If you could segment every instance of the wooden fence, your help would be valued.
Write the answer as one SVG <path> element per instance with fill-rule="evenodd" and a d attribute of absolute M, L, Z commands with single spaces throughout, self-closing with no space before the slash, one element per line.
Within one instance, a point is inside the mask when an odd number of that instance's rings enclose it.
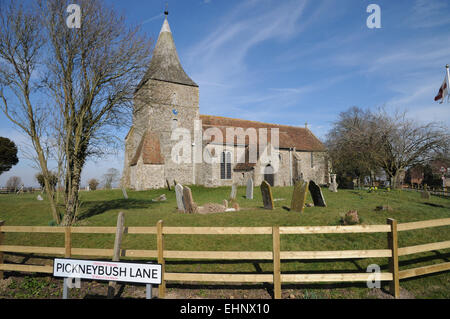
<path fill-rule="evenodd" d="M 373 279 L 373 273 L 281 274 L 281 260 L 310 260 L 314 259 L 327 260 L 362 258 L 389 258 L 389 272 L 380 272 L 378 280 L 390 282 L 390 293 L 397 298 L 399 297 L 399 280 L 427 274 L 449 270 L 450 262 L 399 271 L 398 257 L 413 254 L 450 248 L 450 241 L 445 241 L 405 247 L 398 247 L 398 232 L 450 225 L 450 218 L 397 224 L 396 220 L 388 219 L 386 225 L 322 226 L 284 226 L 262 227 L 165 227 L 162 220 L 154 227 L 123 227 L 123 223 L 118 222 L 117 227 L 57 227 L 35 226 L 7 226 L 0 220 L 0 279 L 3 279 L 3 271 L 14 271 L 52 273 L 54 268 L 50 265 L 21 265 L 3 263 L 3 252 L 13 252 L 72 256 L 101 257 L 122 256 L 139 258 L 155 258 L 162 266 L 162 283 L 159 287 L 159 297 L 164 298 L 166 282 L 171 281 L 186 282 L 273 283 L 275 299 L 281 298 L 281 283 L 354 282 L 366 282 Z M 348 233 L 387 233 L 388 243 L 387 249 L 323 251 L 280 251 L 280 235 L 291 234 L 346 234 Z M 169 234 L 186 235 L 272 235 L 272 251 L 177 251 L 164 249 L 164 236 Z M 176 259 L 246 260 L 271 260 L 273 264 L 273 274 L 230 274 L 208 273 L 181 273 L 165 272 L 165 260 Z M 13 232 L 38 233 L 60 233 L 65 235 L 65 247 L 12 246 L 3 244 L 5 233 Z M 71 234 L 116 234 L 115 247 L 111 249 L 81 248 L 72 247 Z M 123 234 L 155 234 L 157 241 L 157 250 L 143 250 L 121 249 L 119 237 Z"/>

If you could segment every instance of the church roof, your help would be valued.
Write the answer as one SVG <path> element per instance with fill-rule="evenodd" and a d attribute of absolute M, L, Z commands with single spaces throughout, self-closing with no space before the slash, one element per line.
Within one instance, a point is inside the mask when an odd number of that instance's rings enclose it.
<path fill-rule="evenodd" d="M 130 163 L 130 167 L 136 165 L 141 157 L 142 156 L 143 164 L 164 164 L 164 159 L 161 153 L 160 141 L 157 134 L 149 130 L 148 129 L 142 137 L 135 154 Z"/>
<path fill-rule="evenodd" d="M 150 79 L 181 84 L 198 87 L 198 85 L 187 75 L 182 67 L 178 56 L 170 27 L 166 17 L 162 26 L 153 54 L 149 67 L 141 82 L 138 87 L 138 89 Z"/>
<path fill-rule="evenodd" d="M 248 128 L 255 128 L 257 132 L 259 128 L 265 128 L 269 129 L 274 128 L 279 128 L 279 148 L 281 149 L 296 148 L 297 151 L 325 151 L 326 149 L 322 142 L 307 128 L 267 123 L 231 118 L 208 115 L 200 115 L 200 120 L 202 120 L 203 131 L 210 127 L 216 127 L 221 130 L 224 138 L 226 137 L 226 127 L 239 127 L 245 130 Z M 270 132 L 268 129 L 267 134 L 267 141 L 270 141 Z M 248 137 L 246 137 L 245 145 L 248 145 Z M 237 143 L 237 139 L 235 139 L 235 143 Z"/>

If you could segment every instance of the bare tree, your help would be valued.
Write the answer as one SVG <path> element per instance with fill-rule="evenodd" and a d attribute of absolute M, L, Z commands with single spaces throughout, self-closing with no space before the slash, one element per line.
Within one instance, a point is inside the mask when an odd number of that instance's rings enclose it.
<path fill-rule="evenodd" d="M 50 112 L 50 110 L 43 107 L 32 98 L 39 86 L 36 76 L 42 59 L 42 50 L 45 44 L 45 38 L 42 33 L 39 18 L 33 10 L 11 1 L 8 6 L 4 1 L 0 5 L 0 90 L 1 108 L 7 118 L 26 134 L 31 140 L 43 175 L 53 217 L 55 221 L 60 222 L 60 217 L 54 199 L 54 193 L 49 180 L 49 170 L 47 166 L 47 159 L 44 148 L 41 142 Z"/>
<path fill-rule="evenodd" d="M 371 112 L 357 107 L 352 107 L 346 111 L 339 114 L 339 117 L 328 134 L 326 143 L 332 163 L 333 171 L 339 175 L 347 175 L 353 178 L 357 178 L 359 182 L 365 177 L 370 177 L 372 181 L 379 166 L 375 160 L 375 154 L 378 148 L 376 130 L 376 125 Z"/>
<path fill-rule="evenodd" d="M 397 112 L 390 116 L 385 110 L 381 110 L 373 116 L 378 126 L 377 133 L 379 144 L 378 150 L 375 154 L 375 159 L 378 164 L 386 173 L 390 179 L 392 187 L 397 187 L 399 174 L 405 171 L 409 167 L 425 164 L 433 159 L 436 153 L 444 152 L 448 152 L 450 135 L 447 127 L 443 124 L 436 122 L 432 122 L 423 124 L 406 116 L 406 112 Z"/>
<path fill-rule="evenodd" d="M 36 9 L 31 10 L 24 16 L 24 10 L 14 2 L 8 7 L 11 11 L 1 15 L 5 22 L 0 31 L 0 56 L 8 63 L 2 74 L 2 83 L 11 90 L 18 91 L 18 100 L 23 102 L 15 105 L 18 110 L 23 103 L 25 120 L 21 121 L 18 112 L 13 113 L 4 94 L 0 95 L 5 103 L 3 109 L 12 122 L 20 126 L 33 140 L 33 145 L 39 157 L 43 174 L 48 176 L 47 161 L 41 142 L 45 132 L 43 128 L 49 129 L 48 119 L 60 120 L 59 133 L 55 135 L 56 130 L 51 130 L 52 134 L 58 138 L 63 151 L 65 194 L 65 209 L 62 225 L 70 225 L 76 221 L 79 204 L 78 194 L 82 169 L 89 156 L 100 156 L 108 150 L 107 146 L 116 141 L 113 133 L 115 128 L 122 125 L 131 117 L 132 101 L 135 90 L 148 65 L 150 56 L 150 43 L 148 39 L 140 35 L 138 28 L 130 28 L 125 25 L 124 18 L 117 15 L 111 8 L 106 6 L 99 0 L 84 0 L 78 1 L 82 11 L 81 28 L 69 28 L 66 24 L 68 1 L 52 0 L 40 0 Z M 29 82 L 32 74 L 37 78 L 35 88 L 46 94 L 49 102 L 44 108 L 32 103 L 30 86 Z M 16 39 L 20 46 L 10 43 L 10 38 Z M 22 46 L 18 53 L 16 48 Z M 49 193 L 48 181 L 46 187 Z"/>
<path fill-rule="evenodd" d="M 9 190 L 16 191 L 22 183 L 22 181 L 20 177 L 16 176 L 12 176 L 7 180 L 6 184 L 6 188 Z"/>
<path fill-rule="evenodd" d="M 120 174 L 119 170 L 118 170 L 114 168 L 111 168 L 107 170 L 107 171 L 103 176 L 104 183 L 105 187 L 105 189 L 111 189 L 113 184 L 119 180 Z"/>
<path fill-rule="evenodd" d="M 390 114 L 382 108 L 374 112 L 364 111 L 354 106 L 347 111 L 340 114 L 340 118 L 329 133 L 327 142 L 334 167 L 340 170 L 354 175 L 358 177 L 370 174 L 372 178 L 374 173 L 379 169 L 383 170 L 389 178 L 392 187 L 396 187 L 400 174 L 410 167 L 423 164 L 431 160 L 437 152 L 446 152 L 448 148 L 449 132 L 445 125 L 435 122 L 423 124 L 407 117 L 406 112 L 397 112 Z"/>

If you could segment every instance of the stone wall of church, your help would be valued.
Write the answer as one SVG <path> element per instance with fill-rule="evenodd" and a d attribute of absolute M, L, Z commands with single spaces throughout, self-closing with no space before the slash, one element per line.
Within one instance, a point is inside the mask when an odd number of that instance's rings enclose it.
<path fill-rule="evenodd" d="M 294 178 L 302 177 L 305 180 L 312 180 L 319 184 L 327 184 L 328 168 L 326 154 L 325 152 L 306 152 L 296 151 L 294 159 Z"/>
<path fill-rule="evenodd" d="M 199 91 L 197 87 L 178 84 L 154 80 L 149 80 L 137 93 L 134 101 L 135 105 L 135 113 L 133 119 L 133 124 L 134 130 L 132 136 L 129 136 L 126 142 L 125 166 L 122 180 L 124 186 L 134 188 L 138 185 L 142 184 L 136 174 L 131 174 L 131 169 L 128 164 L 135 154 L 137 146 L 146 129 L 150 129 L 158 134 L 162 154 L 164 161 L 162 182 L 150 182 L 156 185 L 164 186 L 167 178 L 172 184 L 173 180 L 185 184 L 194 184 L 194 172 L 192 163 L 178 163 L 172 160 L 172 150 L 176 149 L 174 146 L 181 141 L 182 136 L 178 136 L 176 140 L 172 140 L 173 131 L 177 128 L 184 128 L 190 136 L 184 137 L 193 140 L 194 134 L 194 121 L 199 119 Z M 185 155 L 192 151 L 191 141 L 187 143 L 188 149 Z M 153 179 L 158 180 L 160 175 L 158 172 Z M 147 169 L 146 173 L 150 174 L 154 169 Z M 179 156 L 183 156 L 183 152 L 180 147 Z M 144 166 L 158 167 L 158 165 L 146 165 Z"/>
<path fill-rule="evenodd" d="M 191 159 L 192 157 L 192 143 L 194 136 L 194 122 L 199 119 L 199 92 L 198 87 L 177 84 L 159 81 L 149 80 L 146 88 L 153 97 L 150 109 L 149 126 L 152 130 L 159 133 L 160 137 L 161 152 L 164 158 L 165 166 L 165 179 L 171 181 L 175 180 L 183 184 L 194 184 L 194 175 L 193 164 L 184 162 L 180 164 L 176 160 L 176 153 L 172 159 L 172 151 L 178 149 L 178 160 L 181 161 L 183 154 Z M 176 144 L 180 145 L 183 136 L 173 136 L 176 140 L 172 140 L 173 131 L 178 128 L 183 128 L 191 136 L 184 136 L 186 139 L 185 148 L 175 148 Z"/>
<path fill-rule="evenodd" d="M 289 159 L 290 155 L 290 150 L 280 150 L 279 165 L 277 172 L 274 175 L 274 186 L 291 186 L 291 179 L 301 174 L 305 180 L 313 180 L 321 185 L 327 183 L 327 166 L 325 153 L 321 152 L 314 152 L 313 159 L 313 164 L 311 168 L 311 152 L 301 152 L 297 151 L 294 157 L 294 151 L 291 151 L 292 163 Z M 259 186 L 264 179 L 264 169 L 266 165 L 262 165 L 259 160 L 252 171 L 234 171 L 234 166 L 237 164 L 233 162 L 232 179 L 221 179 L 220 170 L 220 163 L 209 164 L 207 163 L 198 164 L 200 168 L 197 168 L 197 174 L 196 183 L 209 187 L 230 186 L 234 183 L 241 185 L 246 185 L 247 180 L 250 176 L 254 179 L 255 186 Z M 239 145 L 234 148 L 234 154 L 236 154 Z M 206 147 L 211 150 L 211 144 Z M 292 172 L 290 168 L 290 162 L 292 166 Z M 296 158 L 301 159 L 296 161 Z"/>
<path fill-rule="evenodd" d="M 165 187 L 164 170 L 165 172 L 164 165 L 149 165 L 143 164 L 142 157 L 136 165 L 130 167 L 130 177 L 131 183 L 129 187 L 139 191 L 150 189 L 155 189 Z"/>

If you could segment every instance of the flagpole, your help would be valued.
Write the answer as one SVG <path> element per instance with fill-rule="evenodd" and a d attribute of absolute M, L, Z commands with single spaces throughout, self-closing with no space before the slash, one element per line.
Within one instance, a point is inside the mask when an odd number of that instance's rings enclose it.
<path fill-rule="evenodd" d="M 448 81 L 447 86 L 448 90 L 450 90 L 450 77 L 449 64 L 446 65 L 447 79 L 447 83 Z"/>
<path fill-rule="evenodd" d="M 447 92 L 448 94 L 446 95 L 450 95 L 450 77 L 449 64 L 446 65 L 447 79 Z M 447 99 L 449 99 L 448 97 Z"/>

